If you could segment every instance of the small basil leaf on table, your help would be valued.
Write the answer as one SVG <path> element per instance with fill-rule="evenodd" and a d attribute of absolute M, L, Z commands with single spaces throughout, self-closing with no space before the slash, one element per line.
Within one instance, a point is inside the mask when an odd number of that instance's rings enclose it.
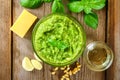
<path fill-rule="evenodd" d="M 54 0 L 53 4 L 52 5 L 52 13 L 64 13 L 65 11 L 64 10 L 64 6 L 61 0 Z"/>
<path fill-rule="evenodd" d="M 69 0 L 69 2 L 77 1 L 81 1 L 79 0 Z"/>
<path fill-rule="evenodd" d="M 98 17 L 96 13 L 90 13 L 88 14 L 84 14 L 84 22 L 89 26 L 94 29 L 96 29 L 98 26 Z"/>
<path fill-rule="evenodd" d="M 85 3 L 84 4 L 85 8 L 89 8 L 93 9 L 98 10 L 102 9 L 105 5 L 106 0 L 82 0 L 81 2 Z"/>
<path fill-rule="evenodd" d="M 102 9 L 105 5 L 106 0 L 91 0 L 90 5 L 91 3 L 91 8 L 97 10 L 98 10 Z"/>
<path fill-rule="evenodd" d="M 86 6 L 84 9 L 84 12 L 87 14 L 91 13 L 92 8 Z"/>
<path fill-rule="evenodd" d="M 86 14 L 91 13 L 92 8 L 93 9 L 98 10 L 102 9 L 105 5 L 105 1 L 107 0 L 82 0 L 82 2 L 83 2 L 85 7 L 84 10 L 84 11 Z"/>
<path fill-rule="evenodd" d="M 84 8 L 84 3 L 80 1 L 75 1 L 68 4 L 68 9 L 73 12 L 77 12 L 75 13 L 81 12 Z"/>
<path fill-rule="evenodd" d="M 29 8 L 33 9 L 38 7 L 44 2 L 41 0 L 20 0 L 20 3 L 22 7 Z"/>
<path fill-rule="evenodd" d="M 47 3 L 54 1 L 52 0 L 43 0 L 45 2 L 49 2 Z"/>

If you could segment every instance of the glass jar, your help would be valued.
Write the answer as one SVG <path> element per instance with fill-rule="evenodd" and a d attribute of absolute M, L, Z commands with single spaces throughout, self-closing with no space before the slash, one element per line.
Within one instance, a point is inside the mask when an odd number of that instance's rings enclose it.
<path fill-rule="evenodd" d="M 89 43 L 86 48 L 84 52 L 83 57 L 85 63 L 90 70 L 97 71 L 103 71 L 109 68 L 113 61 L 113 53 L 111 49 L 103 42 L 99 41 L 95 41 L 90 43 Z"/>

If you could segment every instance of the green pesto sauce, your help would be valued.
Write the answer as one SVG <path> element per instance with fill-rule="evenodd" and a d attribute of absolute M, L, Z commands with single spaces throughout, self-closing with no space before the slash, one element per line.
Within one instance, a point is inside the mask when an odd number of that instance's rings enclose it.
<path fill-rule="evenodd" d="M 77 54 L 82 54 L 83 47 L 85 46 L 86 38 L 85 40 L 85 35 L 82 27 L 75 21 L 66 16 L 62 15 L 55 14 L 50 17 L 45 19 L 46 20 L 40 21 L 41 23 L 36 26 L 38 26 L 34 35 L 33 34 L 34 38 L 33 43 L 34 49 L 38 56 L 44 61 L 52 65 L 57 65 L 57 66 L 61 65 L 60 66 L 68 63 L 71 62 L 78 56 L 80 56 Z"/>

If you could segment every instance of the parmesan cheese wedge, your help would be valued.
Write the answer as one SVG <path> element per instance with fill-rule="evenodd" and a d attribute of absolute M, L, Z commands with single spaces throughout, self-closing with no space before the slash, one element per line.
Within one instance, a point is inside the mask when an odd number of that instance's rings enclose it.
<path fill-rule="evenodd" d="M 10 29 L 11 30 L 22 38 L 23 38 L 30 28 L 37 18 L 37 17 L 26 10 L 23 10 L 23 11 L 13 25 Z"/>

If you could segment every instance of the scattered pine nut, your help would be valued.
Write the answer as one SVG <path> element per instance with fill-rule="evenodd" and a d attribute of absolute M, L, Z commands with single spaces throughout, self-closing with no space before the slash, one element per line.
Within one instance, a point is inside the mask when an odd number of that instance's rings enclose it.
<path fill-rule="evenodd" d="M 79 64 L 77 61 L 76 63 L 77 67 Z"/>
<path fill-rule="evenodd" d="M 80 71 L 80 68 L 77 68 L 78 71 Z"/>
<path fill-rule="evenodd" d="M 70 69 L 70 67 L 66 67 L 68 68 L 65 70 L 69 71 Z"/>
<path fill-rule="evenodd" d="M 70 75 L 72 75 L 72 71 L 70 69 L 69 74 Z"/>
<path fill-rule="evenodd" d="M 67 74 L 69 74 L 68 70 L 66 73 Z"/>
<path fill-rule="evenodd" d="M 61 70 L 65 70 L 66 66 L 60 68 Z"/>
<path fill-rule="evenodd" d="M 80 65 L 76 66 L 79 68 L 82 66 Z"/>
<path fill-rule="evenodd" d="M 77 68 L 74 68 L 73 72 L 74 70 L 74 72 L 77 71 Z"/>
<path fill-rule="evenodd" d="M 63 75 L 66 77 L 69 77 L 69 75 L 67 74 Z"/>
<path fill-rule="evenodd" d="M 70 80 L 70 78 L 66 78 L 66 80 Z"/>
<path fill-rule="evenodd" d="M 64 78 L 59 79 L 62 80 L 64 80 Z"/>
<path fill-rule="evenodd" d="M 62 78 L 64 79 L 65 77 L 63 74 Z"/>
<path fill-rule="evenodd" d="M 62 70 L 64 74 L 61 78 L 60 80 L 70 80 L 70 76 L 77 73 L 79 71 L 80 71 L 81 66 L 77 61 L 76 64 L 74 68 L 71 68 L 68 64 L 68 66 L 61 67 L 60 70 Z M 53 71 L 55 71 L 51 73 L 54 75 L 56 74 L 55 70 L 56 71 L 60 68 L 56 67 Z"/>
<path fill-rule="evenodd" d="M 57 71 L 58 69 L 58 67 L 57 67 L 53 70 Z"/>
<path fill-rule="evenodd" d="M 64 73 L 67 73 L 69 71 L 65 70 L 64 69 Z"/>
<path fill-rule="evenodd" d="M 54 75 L 57 73 L 55 72 L 50 73 L 53 75 Z"/>

